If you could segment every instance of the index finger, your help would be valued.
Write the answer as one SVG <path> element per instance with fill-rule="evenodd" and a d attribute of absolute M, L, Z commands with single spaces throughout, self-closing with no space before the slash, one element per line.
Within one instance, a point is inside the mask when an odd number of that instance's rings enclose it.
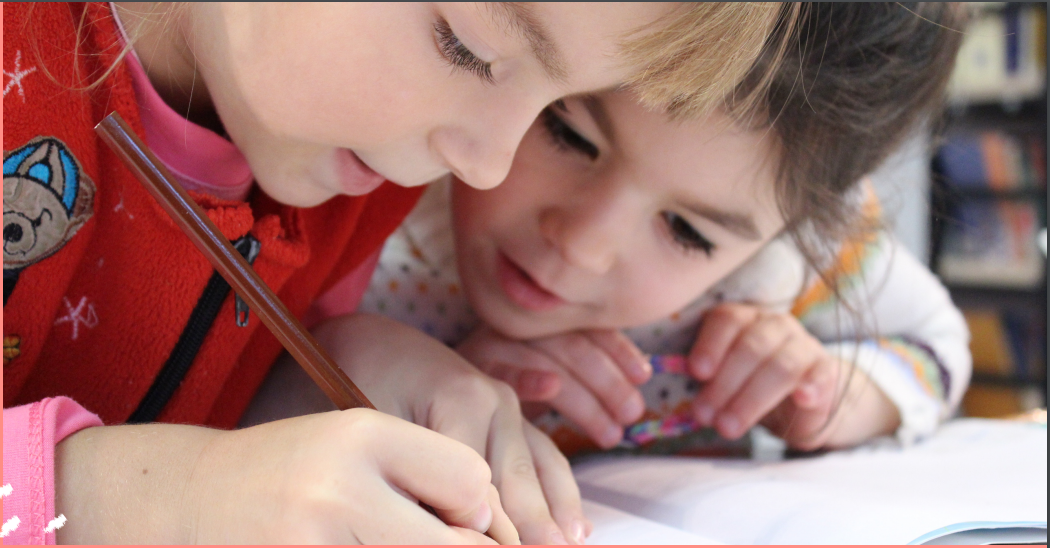
<path fill-rule="evenodd" d="M 381 420 L 366 422 L 366 428 L 380 428 L 379 432 L 365 434 L 368 439 L 384 441 L 370 446 L 374 461 L 381 475 L 396 487 L 422 502 L 447 515 L 472 516 L 486 503 L 491 481 L 491 470 L 483 458 L 469 446 L 423 427 L 385 415 Z"/>
<path fill-rule="evenodd" d="M 496 411 L 491 425 L 488 458 L 492 466 L 493 480 L 499 490 L 501 501 L 514 524 L 518 529 L 522 542 L 526 544 L 567 544 L 567 539 L 553 518 L 539 479 L 537 469 L 525 436 L 523 420 L 517 406 L 503 405 Z"/>
<path fill-rule="evenodd" d="M 714 377 L 730 348 L 741 332 L 759 317 L 758 309 L 751 306 L 729 304 L 719 306 L 706 313 L 701 323 L 698 335 L 689 353 L 688 364 L 690 372 L 697 380 L 705 381 Z"/>
<path fill-rule="evenodd" d="M 603 350 L 621 370 L 629 381 L 637 385 L 647 382 L 652 377 L 652 367 L 649 361 L 631 340 L 624 334 L 617 330 L 592 330 L 584 333 L 595 345 Z"/>
<path fill-rule="evenodd" d="M 500 544 L 505 545 L 520 545 L 521 543 L 517 530 L 514 526 L 506 512 L 503 508 L 500 499 L 499 493 L 494 485 L 490 485 L 489 499 L 489 504 L 493 512 L 491 523 L 486 532 L 486 534 Z"/>

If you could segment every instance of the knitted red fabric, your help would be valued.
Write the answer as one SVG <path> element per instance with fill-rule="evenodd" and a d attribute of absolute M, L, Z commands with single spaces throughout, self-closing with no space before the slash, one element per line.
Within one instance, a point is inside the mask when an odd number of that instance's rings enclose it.
<path fill-rule="evenodd" d="M 92 128 L 107 114 L 117 110 L 140 136 L 143 132 L 129 75 L 118 57 L 122 49 L 109 4 L 54 4 L 4 3 L 4 71 L 22 75 L 4 96 L 4 244 L 5 294 L 10 277 L 13 289 L 4 306 L 4 407 L 61 395 L 71 397 L 110 424 L 124 422 L 137 407 L 172 350 L 214 269 L 124 166 L 96 136 Z M 302 316 L 314 299 L 372 255 L 411 209 L 421 192 L 387 183 L 366 197 L 340 197 L 308 210 L 283 206 L 257 191 L 249 202 L 228 202 L 201 195 L 194 196 L 227 238 L 235 239 L 250 233 L 262 243 L 254 268 L 295 315 Z M 184 380 L 159 417 L 161 421 L 233 427 L 282 347 L 254 315 L 246 327 L 237 327 L 231 291 Z M 80 91 L 112 67 L 116 68 L 99 86 Z"/>

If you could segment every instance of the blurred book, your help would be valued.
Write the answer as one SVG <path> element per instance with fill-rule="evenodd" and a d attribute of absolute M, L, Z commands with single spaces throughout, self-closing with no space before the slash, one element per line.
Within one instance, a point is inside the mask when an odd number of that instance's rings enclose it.
<path fill-rule="evenodd" d="M 981 131 L 977 132 L 955 132 L 947 136 L 939 152 L 941 169 L 949 187 L 960 189 L 985 189 L 993 191 L 1003 191 L 1033 188 L 1046 189 L 1046 140 L 1040 135 L 1015 135 L 1000 131 Z"/>
<path fill-rule="evenodd" d="M 964 309 L 963 313 L 970 332 L 970 349 L 973 361 L 974 373 L 1001 378 L 1030 379 L 1037 379 L 1041 370 L 1040 364 L 1044 358 L 1042 348 L 1045 344 L 1045 337 L 1041 336 L 1042 323 L 1021 311 L 989 309 Z"/>
<path fill-rule="evenodd" d="M 964 415 L 974 417 L 1002 417 L 1025 412 L 1044 405 L 1040 386 L 1044 383 L 1045 345 L 1046 341 L 1042 323 L 1020 311 L 989 309 L 968 309 L 963 311 L 971 335 L 970 346 L 975 377 L 963 399 L 962 407 Z"/>
<path fill-rule="evenodd" d="M 1036 4 L 1010 4 L 1002 6 L 981 6 L 967 28 L 948 87 L 949 101 L 956 104 L 982 102 L 1009 102 L 1040 98 L 1045 92 L 1046 68 L 1046 8 Z"/>
<path fill-rule="evenodd" d="M 938 266 L 938 273 L 948 284 L 1024 288 L 1033 288 L 1043 281 L 1046 259 L 1038 245 L 1038 236 L 1042 228 L 1035 204 L 1021 202 L 968 200 L 957 204 L 949 211 L 943 241 L 943 249 Z"/>
<path fill-rule="evenodd" d="M 984 418 L 1000 418 L 1013 416 L 1039 409 L 1043 404 L 1042 395 L 1037 388 L 1029 387 L 1013 387 L 976 384 L 970 386 L 965 394 L 961 405 L 963 415 L 967 417 Z"/>

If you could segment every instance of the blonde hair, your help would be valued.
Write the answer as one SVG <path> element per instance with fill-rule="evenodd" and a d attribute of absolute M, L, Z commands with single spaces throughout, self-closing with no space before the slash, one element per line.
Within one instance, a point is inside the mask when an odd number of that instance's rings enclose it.
<path fill-rule="evenodd" d="M 797 3 L 757 2 L 691 2 L 680 4 L 667 15 L 637 30 L 623 42 L 621 55 L 630 67 L 640 67 L 624 85 L 636 93 L 643 104 L 651 108 L 664 109 L 673 116 L 695 118 L 719 108 L 731 113 L 745 111 L 755 106 L 774 72 L 788 42 L 787 38 L 798 16 Z M 152 3 L 141 21 L 126 28 L 129 40 L 105 69 L 89 76 L 79 74 L 79 65 L 74 65 L 75 82 L 59 83 L 40 58 L 41 68 L 50 79 L 73 90 L 86 91 L 97 87 L 120 65 L 146 24 L 165 26 L 186 3 Z M 764 47 L 768 52 L 770 40 L 775 40 L 773 62 L 764 66 L 765 77 L 744 98 L 732 92 L 753 67 Z M 88 5 L 81 5 L 76 30 L 76 51 L 79 55 L 89 12 Z"/>
<path fill-rule="evenodd" d="M 665 110 L 673 117 L 697 118 L 719 108 L 729 112 L 746 111 L 755 106 L 777 69 L 776 59 L 783 57 L 791 32 L 782 32 L 795 26 L 799 11 L 797 3 L 727 2 L 691 2 L 680 5 L 670 13 L 637 31 L 622 44 L 622 55 L 630 67 L 642 67 L 625 84 L 646 107 Z M 733 95 L 737 86 L 752 69 L 760 53 L 772 49 L 774 63 L 765 65 L 759 85 L 751 89 L 747 96 Z"/>
<path fill-rule="evenodd" d="M 169 24 L 187 3 L 181 2 L 162 3 L 158 2 L 151 2 L 147 9 L 139 13 L 143 20 L 123 28 L 127 35 L 127 41 L 122 45 L 117 42 L 108 45 L 106 50 L 93 53 L 85 53 L 85 43 L 91 39 L 86 32 L 92 20 L 111 17 L 111 8 L 107 5 L 91 5 L 91 3 L 69 3 L 71 17 L 74 21 L 75 36 L 72 56 L 75 60 L 84 57 L 92 59 L 90 74 L 83 74 L 80 62 L 72 62 L 72 76 L 70 81 L 60 81 L 50 69 L 40 50 L 40 39 L 36 34 L 36 26 L 32 24 L 36 5 L 29 6 L 27 24 L 32 52 L 42 73 L 55 84 L 68 90 L 82 92 L 91 91 L 98 87 L 118 69 L 127 55 L 132 54 L 134 46 L 147 23 L 161 26 Z M 115 5 L 117 12 L 127 11 L 127 7 Z M 108 59 L 108 63 L 99 63 L 104 59 Z"/>

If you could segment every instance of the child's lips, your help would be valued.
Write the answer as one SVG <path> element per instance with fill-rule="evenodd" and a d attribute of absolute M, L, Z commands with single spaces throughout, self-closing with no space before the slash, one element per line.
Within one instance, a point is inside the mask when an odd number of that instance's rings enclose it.
<path fill-rule="evenodd" d="M 501 287 L 510 300 L 519 306 L 527 310 L 538 312 L 550 310 L 566 304 L 565 300 L 541 286 L 526 272 L 502 253 L 499 253 L 497 263 L 497 277 Z"/>
<path fill-rule="evenodd" d="M 337 169 L 340 187 L 345 194 L 356 196 L 367 194 L 379 187 L 387 179 L 363 163 L 351 149 L 341 148 L 336 151 Z"/>

